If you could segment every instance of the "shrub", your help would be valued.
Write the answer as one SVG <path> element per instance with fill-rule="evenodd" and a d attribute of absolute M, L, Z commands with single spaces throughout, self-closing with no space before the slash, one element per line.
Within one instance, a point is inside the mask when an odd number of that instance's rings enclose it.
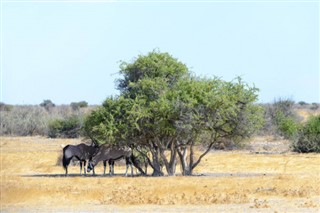
<path fill-rule="evenodd" d="M 295 138 L 293 137 L 297 134 L 299 127 L 299 125 L 292 117 L 282 118 L 278 125 L 278 128 L 282 135 L 286 138 L 290 139 Z"/>
<path fill-rule="evenodd" d="M 307 122 L 299 132 L 296 138 L 293 143 L 293 147 L 294 151 L 299 152 L 307 153 L 310 152 L 320 152 L 320 115 L 318 115 L 318 116 L 310 118 Z"/>
<path fill-rule="evenodd" d="M 265 124 L 262 130 L 264 133 L 282 136 L 289 139 L 293 138 L 297 132 L 299 127 L 298 120 L 297 116 L 295 114 L 293 109 L 294 105 L 294 101 L 287 99 L 280 99 L 271 104 L 265 105 L 265 114 L 264 116 L 265 120 Z"/>
<path fill-rule="evenodd" d="M 76 116 L 71 116 L 71 117 L 64 119 L 56 119 L 49 122 L 48 127 L 48 136 L 52 138 L 60 137 L 71 138 L 75 138 L 80 136 L 81 123 L 80 119 Z"/>
<path fill-rule="evenodd" d="M 62 129 L 62 120 L 58 119 L 53 120 L 49 121 L 48 126 L 48 137 L 53 138 L 59 137 Z"/>

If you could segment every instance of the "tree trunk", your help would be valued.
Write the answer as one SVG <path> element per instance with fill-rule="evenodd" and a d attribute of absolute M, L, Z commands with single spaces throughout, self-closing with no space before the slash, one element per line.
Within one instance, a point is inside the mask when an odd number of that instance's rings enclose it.
<path fill-rule="evenodd" d="M 189 165 L 187 161 L 187 147 L 182 147 L 184 148 L 179 148 L 177 149 L 177 153 L 178 153 L 181 164 L 182 175 L 188 175 L 190 173 L 189 169 Z"/>
<path fill-rule="evenodd" d="M 169 176 L 173 176 L 175 175 L 176 167 L 176 155 L 177 151 L 174 146 L 174 142 L 173 144 L 171 140 L 170 151 L 170 160 L 168 161 L 164 153 L 164 152 L 163 148 L 160 152 L 160 155 L 165 165 L 167 173 Z"/>
<path fill-rule="evenodd" d="M 162 170 L 161 167 L 159 159 L 159 148 L 156 148 L 154 152 L 152 152 L 152 163 L 153 167 L 152 165 L 153 171 L 152 176 L 164 176 L 164 173 L 160 170 Z"/>

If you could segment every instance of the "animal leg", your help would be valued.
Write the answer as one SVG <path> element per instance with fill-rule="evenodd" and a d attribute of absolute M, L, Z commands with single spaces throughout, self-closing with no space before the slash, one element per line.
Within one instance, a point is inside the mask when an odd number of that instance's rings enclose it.
<path fill-rule="evenodd" d="M 86 159 L 84 162 L 84 175 L 86 175 Z"/>
<path fill-rule="evenodd" d="M 105 161 L 103 161 L 104 171 L 103 175 L 105 176 L 106 174 L 106 166 L 107 162 Z"/>
<path fill-rule="evenodd" d="M 110 159 L 108 162 L 109 166 L 109 174 L 111 177 L 114 173 L 114 160 Z"/>
<path fill-rule="evenodd" d="M 112 164 L 111 168 L 112 166 L 111 171 L 112 175 L 114 175 L 114 162 L 113 160 Z"/>
<path fill-rule="evenodd" d="M 68 167 L 66 165 L 65 170 L 65 175 L 68 176 Z"/>
<path fill-rule="evenodd" d="M 128 169 L 129 165 L 127 163 L 126 165 L 126 169 L 125 176 L 127 176 Z"/>
<path fill-rule="evenodd" d="M 82 161 L 80 159 L 80 175 L 82 175 Z"/>
<path fill-rule="evenodd" d="M 131 170 L 131 177 L 133 177 L 133 167 L 132 163 L 130 164 Z"/>

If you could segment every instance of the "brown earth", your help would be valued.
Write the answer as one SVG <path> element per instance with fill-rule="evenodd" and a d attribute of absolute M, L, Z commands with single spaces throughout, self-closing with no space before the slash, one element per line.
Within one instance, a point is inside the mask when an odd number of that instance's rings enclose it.
<path fill-rule="evenodd" d="M 297 154 L 289 152 L 288 141 L 273 141 L 272 137 L 254 138 L 251 142 L 251 149 L 244 151 L 214 151 L 208 154 L 196 169 L 196 175 L 191 177 L 183 177 L 178 175 L 174 177 L 123 177 L 125 167 L 119 166 L 115 167 L 116 176 L 79 176 L 79 166 L 71 166 L 69 170 L 72 175 L 68 177 L 63 177 L 64 169 L 57 164 L 63 145 L 80 143 L 81 139 L 50 139 L 39 137 L 1 137 L 1 212 L 143 212 L 300 212 L 320 212 L 320 154 Z M 100 175 L 103 170 L 101 163 L 96 171 Z"/>

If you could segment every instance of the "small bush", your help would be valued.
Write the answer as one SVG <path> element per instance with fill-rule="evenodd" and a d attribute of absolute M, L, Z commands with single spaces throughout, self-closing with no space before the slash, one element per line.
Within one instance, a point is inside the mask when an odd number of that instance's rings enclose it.
<path fill-rule="evenodd" d="M 79 118 L 75 116 L 71 116 L 71 117 L 64 119 L 56 119 L 49 122 L 48 127 L 48 136 L 52 138 L 60 137 L 69 138 L 76 138 L 80 136 L 81 122 Z"/>
<path fill-rule="evenodd" d="M 297 133 L 299 128 L 299 125 L 297 121 L 292 117 L 285 117 L 280 116 L 278 117 L 279 121 L 277 123 L 278 129 L 281 135 L 288 139 L 292 139 Z"/>
<path fill-rule="evenodd" d="M 316 116 L 309 119 L 308 121 L 299 132 L 296 138 L 293 143 L 293 147 L 294 151 L 299 152 L 307 153 L 310 152 L 320 152 L 320 116 Z"/>

